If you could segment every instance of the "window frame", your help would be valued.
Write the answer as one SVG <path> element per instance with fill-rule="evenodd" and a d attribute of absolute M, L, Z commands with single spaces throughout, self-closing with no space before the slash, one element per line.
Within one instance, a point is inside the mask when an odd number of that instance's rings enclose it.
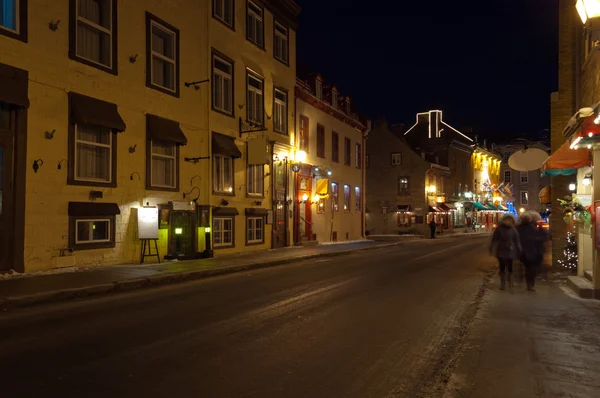
<path fill-rule="evenodd" d="M 331 208 L 332 212 L 339 212 L 339 186 L 337 182 L 331 182 Z"/>
<path fill-rule="evenodd" d="M 265 234 L 266 216 L 246 216 L 246 228 L 245 232 L 246 246 L 261 245 L 265 243 Z M 250 223 L 253 219 L 255 223 L 253 230 L 253 237 L 256 238 L 256 232 L 259 228 L 256 227 L 256 221 L 259 220 L 261 221 L 262 239 L 258 240 L 259 239 L 247 239 L 250 231 Z"/>
<path fill-rule="evenodd" d="M 227 27 L 234 31 L 235 31 L 235 0 L 212 0 L 212 14 L 213 18 Z M 225 3 L 231 3 L 232 12 L 231 15 L 231 23 L 225 20 L 225 17 L 221 18 L 216 12 L 216 3 L 220 1 L 223 5 L 223 10 L 225 10 Z"/>
<path fill-rule="evenodd" d="M 110 216 L 69 216 L 69 247 L 76 251 L 91 250 L 95 249 L 112 248 L 116 247 L 115 235 L 116 237 L 116 218 L 115 214 Z M 78 222 L 91 222 L 94 221 L 109 221 L 109 226 L 108 230 L 109 234 L 109 239 L 100 241 L 86 241 L 82 243 L 77 243 L 77 230 Z"/>
<path fill-rule="evenodd" d="M 265 127 L 265 81 L 263 77 L 247 68 L 246 71 L 246 121 L 250 122 L 258 126 Z M 250 78 L 253 78 L 261 83 L 261 93 L 260 91 L 262 105 L 261 106 L 262 112 L 260 121 L 254 120 L 250 118 L 250 111 L 249 100 L 250 92 L 258 93 L 258 91 L 255 87 L 251 89 L 250 82 Z"/>
<path fill-rule="evenodd" d="M 212 184 L 213 194 L 228 196 L 235 196 L 235 171 L 234 169 L 235 165 L 234 158 L 228 156 L 217 154 L 213 154 L 212 157 L 213 157 L 212 166 L 213 167 L 212 176 L 213 183 Z M 216 162 L 218 161 L 222 161 L 221 168 L 222 170 L 226 160 L 231 162 L 230 172 L 231 174 L 231 191 L 220 190 L 219 184 L 223 183 L 222 184 L 223 189 L 225 185 L 224 175 L 220 177 L 216 175 L 217 171 Z"/>
<path fill-rule="evenodd" d="M 248 164 L 246 167 L 246 193 L 247 197 L 252 198 L 260 198 L 264 199 L 265 195 L 264 178 L 264 165 L 252 165 Z M 254 171 L 254 169 L 262 169 L 262 172 L 260 182 L 260 192 L 251 192 L 250 177 Z M 256 177 L 258 176 L 253 176 Z"/>
<path fill-rule="evenodd" d="M 180 31 L 172 25 L 152 14 L 146 11 L 146 87 L 179 98 L 180 94 Z M 174 38 L 174 45 L 175 59 L 173 60 L 174 66 L 174 89 L 172 90 L 154 83 L 152 73 L 152 63 L 154 55 L 152 47 L 152 30 L 153 26 L 156 26 L 162 30 L 172 34 Z M 165 58 L 164 60 L 169 62 L 171 61 L 168 57 L 158 54 L 159 58 Z"/>
<path fill-rule="evenodd" d="M 317 125 L 317 146 L 316 151 L 317 157 L 322 158 L 324 159 L 326 155 L 325 154 L 325 126 L 319 123 Z"/>
<path fill-rule="evenodd" d="M 235 247 L 235 216 L 213 216 L 212 227 L 212 231 L 213 231 L 212 235 L 213 247 L 215 250 L 218 249 L 231 248 Z M 219 231 L 216 226 L 216 220 L 222 220 L 224 227 L 224 220 L 231 220 L 231 242 L 219 243 L 215 243 L 215 238 L 219 233 L 223 237 L 228 230 L 222 229 L 218 232 Z"/>
<path fill-rule="evenodd" d="M 390 156 L 390 162 L 391 166 L 402 166 L 403 160 L 402 152 L 392 152 Z M 397 160 L 399 157 L 399 163 Z"/>
<path fill-rule="evenodd" d="M 289 66 L 289 54 L 290 56 L 289 46 L 290 42 L 289 37 L 289 28 L 276 20 L 273 20 L 273 57 L 284 65 Z M 276 53 L 277 44 L 277 40 L 278 36 L 283 39 L 286 43 L 286 50 L 284 55 L 285 59 L 278 57 Z M 278 26 L 286 32 L 284 37 L 280 34 L 282 33 L 277 30 Z"/>
<path fill-rule="evenodd" d="M 212 110 L 216 112 L 230 117 L 235 118 L 234 106 L 235 100 L 235 62 L 231 59 L 213 48 L 212 50 L 211 61 L 211 106 Z M 224 110 L 220 109 L 215 106 L 215 71 L 220 71 L 220 76 L 225 76 L 225 73 L 216 68 L 215 67 L 215 59 L 218 58 L 222 62 L 229 64 L 231 67 L 230 85 L 231 107 L 231 111 Z"/>
<path fill-rule="evenodd" d="M 410 190 L 410 176 L 399 176 L 398 179 L 397 187 L 398 191 L 397 191 L 399 196 L 409 196 L 411 191 Z M 403 189 L 401 188 L 401 183 L 405 184 L 407 188 Z M 406 180 L 405 182 L 402 180 Z"/>
<path fill-rule="evenodd" d="M 332 130 L 332 162 L 339 163 L 339 145 L 340 147 L 339 138 L 339 133 L 336 133 L 338 132 Z"/>
<path fill-rule="evenodd" d="M 520 201 L 521 205 L 526 206 L 530 205 L 529 204 L 528 201 L 529 203 L 528 191 L 520 191 Z M 523 194 L 525 194 L 525 201 L 523 201 L 524 197 Z"/>
<path fill-rule="evenodd" d="M 112 65 L 108 66 L 83 57 L 77 54 L 77 28 L 80 18 L 78 12 L 78 0 L 70 0 L 69 5 L 69 57 L 70 59 L 94 68 L 114 75 L 118 75 L 118 11 L 117 0 L 106 0 L 110 2 L 110 13 L 111 23 L 110 38 L 111 48 L 109 51 Z M 90 21 L 85 23 L 105 33 L 106 28 L 95 25 Z"/>
<path fill-rule="evenodd" d="M 27 43 L 28 41 L 28 0 L 14 0 L 16 13 L 15 20 L 17 26 L 16 30 L 14 30 L 4 26 L 0 26 L 0 35 L 8 37 Z"/>
<path fill-rule="evenodd" d="M 69 124 L 69 148 L 67 185 L 117 188 L 117 156 L 118 134 L 113 130 L 108 128 L 111 142 L 110 159 L 109 163 L 110 167 L 110 181 L 105 181 L 78 179 L 76 174 L 77 168 L 77 123 L 71 122 Z"/>
<path fill-rule="evenodd" d="M 246 40 L 254 45 L 261 50 L 265 50 L 265 12 L 264 7 L 259 6 L 258 4 L 250 0 L 246 0 Z M 251 39 L 249 33 L 249 20 L 251 12 L 250 5 L 251 5 L 261 10 L 260 20 L 261 22 L 262 43 L 258 43 Z M 254 18 L 259 17 L 255 15 Z"/>
<path fill-rule="evenodd" d="M 356 186 L 354 187 L 355 195 L 355 211 L 359 213 L 362 213 L 362 190 L 360 187 Z"/>
<path fill-rule="evenodd" d="M 316 213 L 319 214 L 325 214 L 326 200 L 324 197 L 319 197 L 319 199 L 317 205 Z"/>
<path fill-rule="evenodd" d="M 504 183 L 511 183 L 512 181 L 512 174 L 511 170 L 505 170 L 504 173 Z M 508 175 L 508 180 L 507 178 Z"/>
<path fill-rule="evenodd" d="M 343 207 L 344 212 L 346 213 L 351 211 L 351 192 L 350 185 L 344 184 L 343 187 L 343 196 L 344 202 Z"/>
<path fill-rule="evenodd" d="M 344 165 L 349 166 L 351 166 L 352 162 L 351 160 L 352 156 L 351 146 L 351 142 L 350 138 L 346 137 L 344 137 Z"/>
<path fill-rule="evenodd" d="M 174 179 L 175 185 L 171 187 L 167 186 L 154 185 L 152 179 L 152 161 L 155 154 L 152 151 L 153 147 L 153 139 L 147 139 L 146 154 L 146 190 L 161 191 L 178 192 L 180 183 L 180 145 L 171 142 L 171 143 L 165 141 L 155 140 L 154 141 L 163 142 L 164 144 L 173 145 L 175 154 L 174 156 L 169 156 L 157 154 L 160 157 L 170 158 L 174 159 L 174 166 L 175 168 L 173 177 Z"/>
<path fill-rule="evenodd" d="M 525 171 L 521 171 L 520 174 L 520 184 L 528 184 L 529 182 L 529 172 Z"/>
<path fill-rule="evenodd" d="M 299 126 L 297 140 L 297 145 L 298 149 L 309 153 L 310 137 L 310 120 L 306 115 L 301 114 L 299 118 Z M 305 122 L 305 127 L 303 130 L 303 122 Z"/>
<path fill-rule="evenodd" d="M 410 227 L 412 224 L 411 220 L 412 218 L 412 213 L 408 212 L 397 212 L 397 226 L 400 227 Z M 401 222 L 401 217 L 403 221 L 405 218 L 408 222 L 407 223 Z"/>
<path fill-rule="evenodd" d="M 273 90 L 273 131 L 285 135 L 289 135 L 289 130 L 288 126 L 289 118 L 289 111 L 288 107 L 289 103 L 289 91 L 281 87 L 274 85 Z M 283 122 L 283 130 L 278 129 L 276 126 L 276 114 L 275 109 L 278 104 L 284 106 L 285 112 L 285 116 Z M 279 92 L 285 96 L 285 102 L 277 98 L 277 93 Z"/>
<path fill-rule="evenodd" d="M 362 144 L 357 142 L 356 144 L 355 142 L 355 157 L 354 155 L 355 161 L 355 167 L 358 169 L 362 169 Z"/>

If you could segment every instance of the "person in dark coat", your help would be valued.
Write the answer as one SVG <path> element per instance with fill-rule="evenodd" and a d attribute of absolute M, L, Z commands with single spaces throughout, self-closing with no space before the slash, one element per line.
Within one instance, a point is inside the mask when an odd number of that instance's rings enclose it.
<path fill-rule="evenodd" d="M 437 225 L 435 221 L 436 220 L 432 218 L 431 222 L 429 223 L 430 233 L 430 238 L 432 239 L 436 237 L 436 231 Z"/>
<path fill-rule="evenodd" d="M 512 281 L 513 261 L 520 258 L 521 252 L 521 245 L 518 233 L 515 227 L 515 220 L 512 215 L 508 214 L 501 218 L 493 234 L 490 247 L 490 253 L 498 259 L 500 280 L 500 289 L 504 291 L 506 282 L 506 271 L 508 271 L 508 281 L 509 287 L 512 287 Z"/>
<path fill-rule="evenodd" d="M 520 259 L 525 267 L 525 271 L 527 290 L 531 291 L 535 291 L 535 280 L 542 263 L 545 249 L 545 243 L 546 237 L 544 231 L 536 225 L 534 215 L 525 213 L 521 215 L 519 219 L 520 223 L 516 228 L 518 232 L 522 249 L 522 253 Z"/>

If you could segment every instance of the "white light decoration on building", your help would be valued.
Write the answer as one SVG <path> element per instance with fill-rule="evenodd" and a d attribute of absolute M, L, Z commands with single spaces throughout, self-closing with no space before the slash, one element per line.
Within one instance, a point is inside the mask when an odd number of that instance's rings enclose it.
<path fill-rule="evenodd" d="M 576 8 L 581 19 L 584 24 L 591 18 L 600 17 L 600 0 L 578 0 L 576 4 Z"/>
<path fill-rule="evenodd" d="M 583 185 L 587 186 L 591 185 L 591 183 L 592 181 L 590 176 L 585 176 L 582 181 Z"/>
<path fill-rule="evenodd" d="M 571 183 L 570 185 L 569 183 L 569 190 L 571 191 L 575 191 L 576 189 L 576 185 L 575 183 Z"/>

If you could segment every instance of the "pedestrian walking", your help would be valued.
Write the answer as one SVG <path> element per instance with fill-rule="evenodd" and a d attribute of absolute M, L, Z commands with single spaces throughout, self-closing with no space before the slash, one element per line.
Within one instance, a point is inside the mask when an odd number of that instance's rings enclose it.
<path fill-rule="evenodd" d="M 530 291 L 535 291 L 535 279 L 541 267 L 544 255 L 546 237 L 544 231 L 538 227 L 535 221 L 535 217 L 533 214 L 523 213 L 519 219 L 519 224 L 516 229 L 518 233 L 522 249 L 520 260 L 525 267 L 525 273 L 527 288 Z"/>
<path fill-rule="evenodd" d="M 493 234 L 490 247 L 490 253 L 498 259 L 500 280 L 500 289 L 504 291 L 506 283 L 506 272 L 508 272 L 508 281 L 509 287 L 512 287 L 513 260 L 519 259 L 521 252 L 521 245 L 518 233 L 515 227 L 515 220 L 512 215 L 508 214 L 501 218 Z"/>
<path fill-rule="evenodd" d="M 436 233 L 437 225 L 434 218 L 433 217 L 430 223 L 429 222 L 430 234 L 430 238 L 433 239 L 436 237 Z"/>

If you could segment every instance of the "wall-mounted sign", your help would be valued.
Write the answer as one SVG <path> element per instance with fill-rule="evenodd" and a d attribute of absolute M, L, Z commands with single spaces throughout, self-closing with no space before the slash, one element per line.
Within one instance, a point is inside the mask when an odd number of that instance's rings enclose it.
<path fill-rule="evenodd" d="M 320 196 L 327 196 L 329 193 L 329 180 L 327 179 L 320 179 L 316 181 L 316 194 Z"/>
<path fill-rule="evenodd" d="M 192 201 L 176 201 L 172 202 L 172 209 L 175 211 L 195 211 L 196 209 L 196 204 Z"/>
<path fill-rule="evenodd" d="M 139 239 L 143 240 L 152 239 L 158 239 L 158 219 L 159 221 L 158 212 L 158 208 L 154 207 L 143 207 L 138 209 L 138 231 Z"/>

